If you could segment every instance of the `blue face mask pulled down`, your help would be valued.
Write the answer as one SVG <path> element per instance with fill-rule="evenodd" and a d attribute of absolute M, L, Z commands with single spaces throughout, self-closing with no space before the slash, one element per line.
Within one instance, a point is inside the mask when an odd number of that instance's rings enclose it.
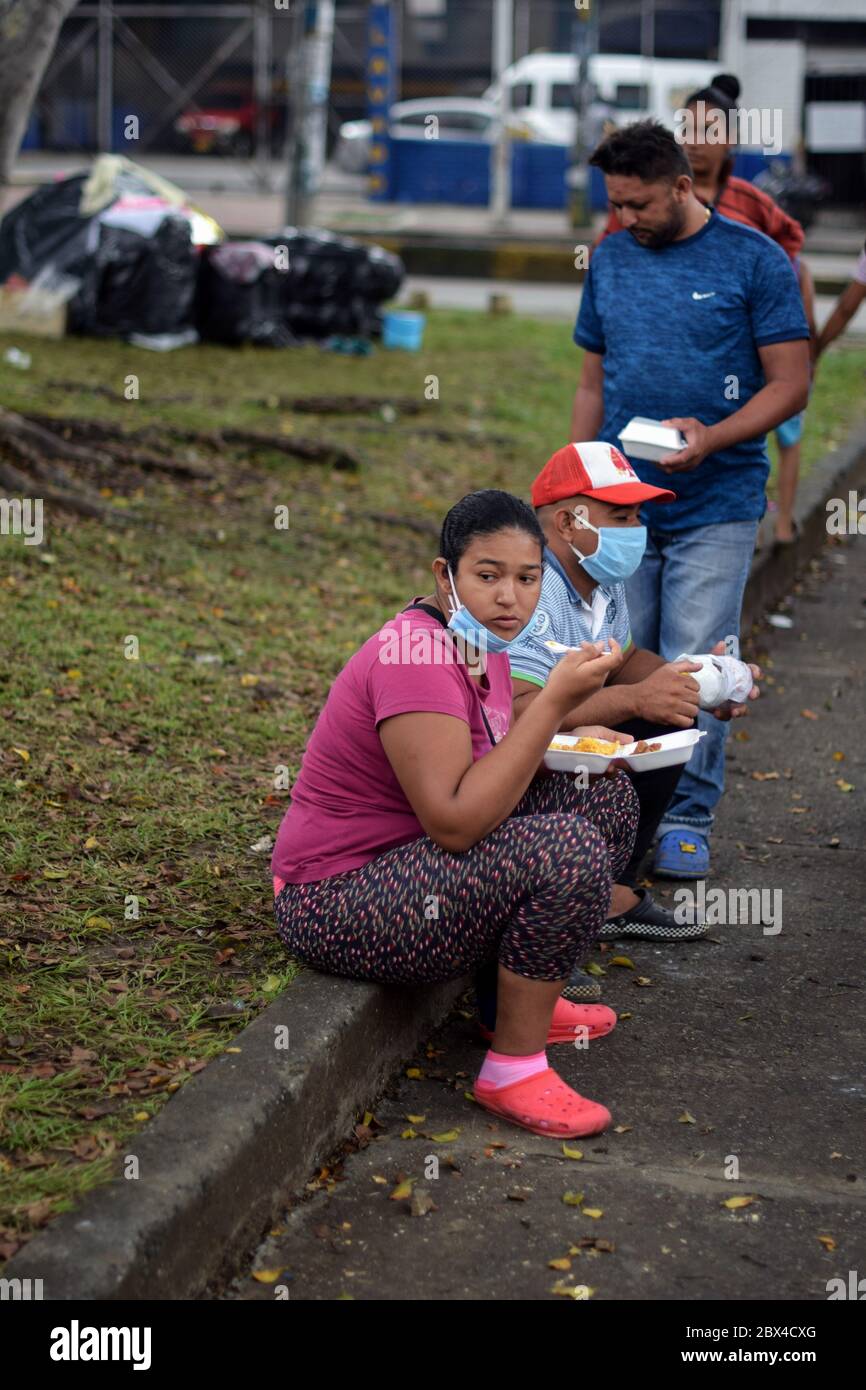
<path fill-rule="evenodd" d="M 459 636 L 478 652 L 489 652 L 500 653 L 505 651 L 513 644 L 525 637 L 532 625 L 533 618 L 511 639 L 504 639 L 476 620 L 466 606 L 462 604 L 458 597 L 451 569 L 448 565 L 448 573 L 453 599 L 454 606 L 447 625 L 450 631 Z"/>
<path fill-rule="evenodd" d="M 599 583 L 620 582 L 631 576 L 638 568 L 645 552 L 647 540 L 647 527 L 607 527 L 597 528 L 576 512 L 574 516 L 577 524 L 596 533 L 599 539 L 596 551 L 590 555 L 585 555 L 574 546 L 570 547 L 587 573 Z"/>

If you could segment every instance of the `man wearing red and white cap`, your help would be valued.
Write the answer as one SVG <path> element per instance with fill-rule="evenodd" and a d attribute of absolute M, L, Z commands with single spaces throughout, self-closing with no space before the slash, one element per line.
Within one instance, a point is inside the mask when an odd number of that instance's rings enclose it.
<path fill-rule="evenodd" d="M 568 444 L 555 453 L 533 483 L 531 497 L 546 535 L 545 567 L 541 595 L 530 635 L 509 648 L 514 696 L 514 713 L 517 718 L 544 685 L 559 655 L 545 644 L 552 641 L 575 647 L 583 641 L 599 641 L 622 650 L 622 661 L 601 690 L 566 716 L 561 729 L 598 724 L 640 739 L 693 726 L 698 712 L 698 686 L 687 674 L 698 667 L 687 661 L 665 662 L 659 655 L 636 647 L 631 639 L 624 581 L 638 568 L 646 543 L 646 532 L 638 517 L 642 503 L 674 500 L 672 491 L 642 483 L 626 458 L 613 445 L 594 441 Z M 633 857 L 623 884 L 614 886 L 613 914 L 600 936 L 602 940 L 629 935 L 671 940 L 704 935 L 703 924 L 677 924 L 671 911 L 656 904 L 645 890 L 634 889 L 634 879 L 683 770 L 681 766 L 641 774 L 633 779 L 642 807 Z"/>

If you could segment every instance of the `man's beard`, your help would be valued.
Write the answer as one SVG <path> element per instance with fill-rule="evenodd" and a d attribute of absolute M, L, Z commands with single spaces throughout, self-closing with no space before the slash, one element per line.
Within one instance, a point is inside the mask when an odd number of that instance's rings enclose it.
<path fill-rule="evenodd" d="M 670 217 L 667 222 L 660 227 L 642 232 L 639 238 L 630 228 L 632 236 L 640 245 L 650 249 L 658 249 L 673 242 L 681 232 L 685 222 L 685 212 L 678 210 L 674 204 Z"/>

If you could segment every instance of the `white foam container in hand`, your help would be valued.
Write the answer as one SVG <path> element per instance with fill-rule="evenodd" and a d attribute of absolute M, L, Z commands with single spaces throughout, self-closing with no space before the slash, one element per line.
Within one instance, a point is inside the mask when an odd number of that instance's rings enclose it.
<path fill-rule="evenodd" d="M 657 751 L 638 754 L 634 751 L 637 746 L 636 742 L 623 744 L 617 753 L 609 755 L 548 748 L 544 758 L 544 765 L 549 769 L 573 774 L 583 767 L 590 775 L 600 775 L 605 772 L 613 761 L 623 761 L 634 772 L 647 771 L 688 762 L 699 740 L 705 736 L 704 730 L 689 729 L 644 740 L 649 743 L 662 745 Z M 556 743 L 570 743 L 576 746 L 580 737 L 561 734 L 556 736 Z"/>
<path fill-rule="evenodd" d="M 685 438 L 677 428 L 663 425 L 658 421 L 647 417 L 631 417 L 619 436 L 624 453 L 633 458 L 656 462 L 667 455 L 682 450 L 686 444 Z"/>
<path fill-rule="evenodd" d="M 613 755 L 548 748 L 544 758 L 544 764 L 549 770 L 576 773 L 578 769 L 585 768 L 589 774 L 600 775 L 606 771 L 610 764 L 617 755 Z M 575 749 L 581 737 L 561 734 L 555 738 L 556 743 L 571 744 Z M 634 745 L 622 745 L 626 747 Z"/>
<path fill-rule="evenodd" d="M 638 744 L 624 745 L 621 753 L 616 755 L 626 762 L 630 769 L 636 772 L 647 771 L 688 762 L 699 740 L 705 736 L 705 731 L 694 729 L 688 729 L 644 740 L 648 743 L 662 745 L 656 752 L 637 754 L 633 751 Z"/>

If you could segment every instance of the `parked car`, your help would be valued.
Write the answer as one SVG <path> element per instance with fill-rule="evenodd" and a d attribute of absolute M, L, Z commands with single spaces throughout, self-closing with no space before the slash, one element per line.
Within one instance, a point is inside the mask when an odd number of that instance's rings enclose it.
<path fill-rule="evenodd" d="M 230 93 L 221 96 L 212 104 L 187 109 L 174 120 L 174 130 L 182 145 L 196 153 L 234 156 L 238 158 L 249 158 L 255 149 L 257 127 L 258 105 L 249 94 Z M 272 152 L 277 147 L 280 135 L 285 123 L 280 103 L 276 101 L 265 109 L 266 127 Z"/>
<path fill-rule="evenodd" d="M 650 116 L 670 127 L 675 112 L 693 91 L 708 84 L 719 69 L 718 61 L 646 58 L 637 55 L 595 54 L 590 57 L 589 76 L 594 87 L 596 103 L 618 126 Z M 504 77 L 510 91 L 510 106 L 517 118 L 543 121 L 557 143 L 572 145 L 576 135 L 575 89 L 578 61 L 573 53 L 537 52 L 520 59 L 505 70 Z M 484 100 L 496 101 L 500 88 L 497 81 L 484 92 Z"/>
<path fill-rule="evenodd" d="M 389 126 L 391 138 L 400 139 L 423 139 L 427 131 L 436 129 L 438 139 L 494 143 L 497 137 L 499 118 L 496 102 L 479 98 L 436 97 L 399 102 L 391 106 Z M 367 169 L 372 132 L 370 120 L 347 121 L 341 126 L 334 156 L 338 167 L 348 173 L 363 173 Z M 509 123 L 512 138 L 556 143 L 555 123 L 536 112 L 512 116 Z"/>

